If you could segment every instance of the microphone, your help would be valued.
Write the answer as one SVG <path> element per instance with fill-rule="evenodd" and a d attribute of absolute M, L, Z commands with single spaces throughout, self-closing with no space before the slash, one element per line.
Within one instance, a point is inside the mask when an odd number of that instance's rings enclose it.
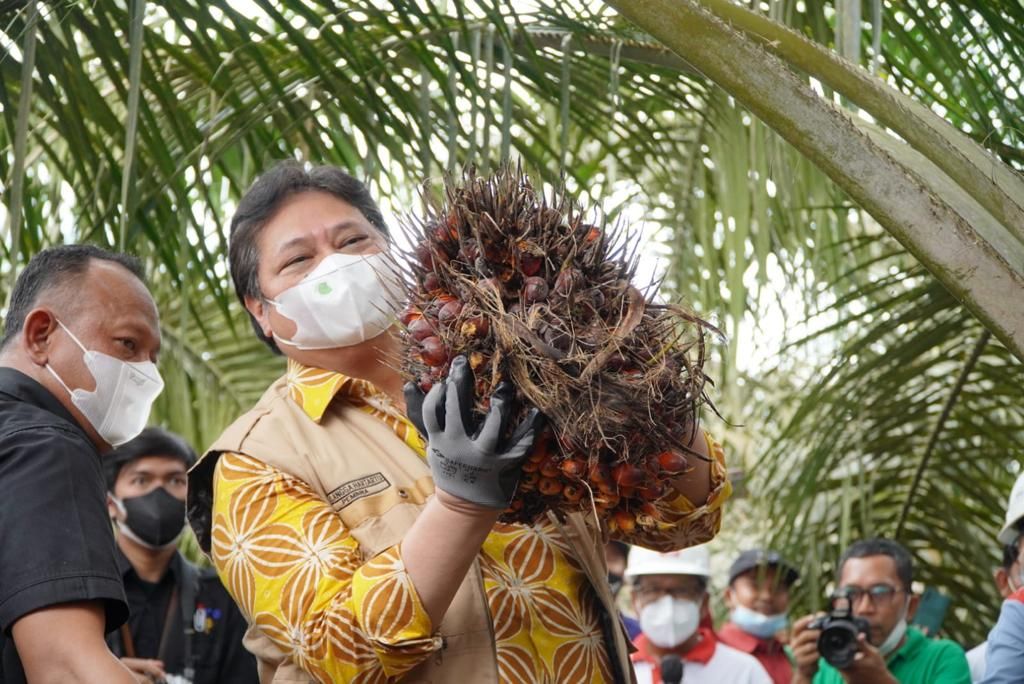
<path fill-rule="evenodd" d="M 683 665 L 682 661 L 678 655 L 671 654 L 663 657 L 660 664 L 661 676 L 663 684 L 681 684 L 683 676 Z"/>

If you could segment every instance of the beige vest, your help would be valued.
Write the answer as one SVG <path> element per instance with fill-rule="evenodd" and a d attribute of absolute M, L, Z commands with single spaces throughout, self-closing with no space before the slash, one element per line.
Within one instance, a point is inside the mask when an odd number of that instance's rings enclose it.
<path fill-rule="evenodd" d="M 364 559 L 369 559 L 401 541 L 434 489 L 428 466 L 382 421 L 343 401 L 333 401 L 318 426 L 290 397 L 284 377 L 271 386 L 254 408 L 230 426 L 189 473 L 189 515 L 203 549 L 209 551 L 213 469 L 220 452 L 244 453 L 302 480 L 334 508 L 357 543 Z M 471 682 L 475 684 L 498 684 L 493 628 L 478 561 L 474 561 L 437 631 L 443 645 L 437 653 L 407 674 L 401 681 L 420 683 Z M 601 535 L 578 513 L 560 521 L 550 516 L 570 542 L 614 626 L 605 630 L 613 669 L 620 670 L 619 681 L 635 682 L 629 662 L 629 643 L 621 625 L 608 584 Z M 313 681 L 261 632 L 251 624 L 244 643 L 259 659 L 261 684 Z"/>

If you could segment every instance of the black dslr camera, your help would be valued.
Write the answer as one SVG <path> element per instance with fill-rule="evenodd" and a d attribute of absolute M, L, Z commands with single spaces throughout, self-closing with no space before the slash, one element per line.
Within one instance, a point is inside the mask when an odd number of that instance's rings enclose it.
<path fill-rule="evenodd" d="M 838 669 L 844 669 L 852 663 L 858 650 L 858 634 L 869 635 L 870 625 L 865 619 L 853 616 L 851 602 L 846 598 L 838 598 L 833 601 L 831 609 L 828 614 L 812 622 L 808 628 L 822 630 L 817 642 L 818 653 L 830 664 Z"/>

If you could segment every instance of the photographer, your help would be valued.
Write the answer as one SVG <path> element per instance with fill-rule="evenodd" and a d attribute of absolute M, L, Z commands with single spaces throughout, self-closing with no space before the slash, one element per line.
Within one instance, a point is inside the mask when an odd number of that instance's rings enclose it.
<path fill-rule="evenodd" d="M 795 623 L 791 644 L 796 662 L 793 684 L 885 684 L 896 682 L 903 684 L 970 684 L 969 669 L 962 648 L 948 640 L 930 640 L 907 624 L 917 609 L 918 597 L 912 594 L 913 567 L 911 556 L 903 546 L 894 541 L 883 539 L 871 539 L 854 543 L 842 555 L 838 569 L 837 588 L 832 597 L 833 612 L 828 616 L 806 616 Z M 824 631 L 828 637 L 819 644 L 819 638 Z M 842 662 L 846 654 L 852 654 L 847 664 Z M 839 670 L 828 661 L 841 663 Z"/>

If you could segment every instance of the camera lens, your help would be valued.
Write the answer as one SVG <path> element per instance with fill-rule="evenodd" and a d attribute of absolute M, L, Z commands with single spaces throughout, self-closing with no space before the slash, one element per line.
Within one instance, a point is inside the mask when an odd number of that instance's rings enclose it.
<path fill-rule="evenodd" d="M 838 669 L 843 669 L 851 664 L 858 649 L 857 640 L 857 627 L 847 620 L 834 620 L 822 631 L 817 643 L 819 652 L 826 661 Z"/>

